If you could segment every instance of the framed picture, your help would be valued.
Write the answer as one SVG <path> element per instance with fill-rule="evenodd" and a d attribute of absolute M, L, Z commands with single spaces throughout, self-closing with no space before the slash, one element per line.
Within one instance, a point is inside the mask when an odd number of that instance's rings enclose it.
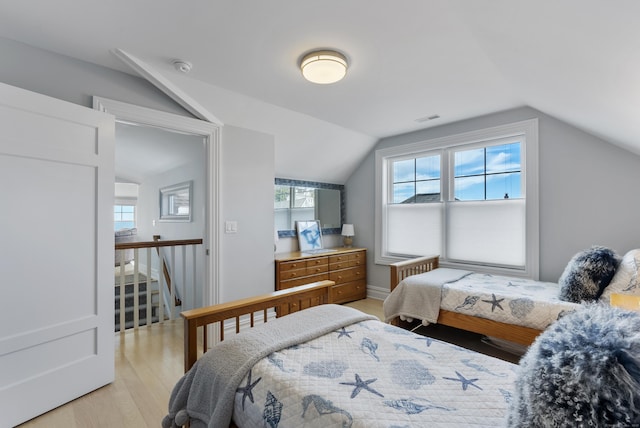
<path fill-rule="evenodd" d="M 306 221 L 296 221 L 296 226 L 300 250 L 301 252 L 323 248 L 322 241 L 322 236 L 320 224 L 319 220 L 310 220 Z"/>

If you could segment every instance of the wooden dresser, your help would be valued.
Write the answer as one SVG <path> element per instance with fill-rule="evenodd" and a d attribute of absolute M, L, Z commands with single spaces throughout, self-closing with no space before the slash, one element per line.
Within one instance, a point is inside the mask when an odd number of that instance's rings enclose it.
<path fill-rule="evenodd" d="M 279 290 L 327 279 L 335 282 L 332 290 L 332 303 L 342 303 L 366 298 L 366 248 L 353 248 L 337 247 L 335 251 L 314 255 L 297 252 L 276 254 L 275 261 L 275 289 Z"/>

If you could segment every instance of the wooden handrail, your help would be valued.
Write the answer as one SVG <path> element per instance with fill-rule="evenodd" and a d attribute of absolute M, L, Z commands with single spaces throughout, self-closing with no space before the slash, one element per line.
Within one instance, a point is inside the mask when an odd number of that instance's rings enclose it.
<path fill-rule="evenodd" d="M 199 238 L 197 239 L 174 240 L 156 241 L 140 241 L 120 243 L 115 243 L 115 250 L 121 250 L 139 248 L 147 248 L 175 246 L 179 246 L 196 245 L 203 244 L 203 239 Z"/>
<path fill-rule="evenodd" d="M 172 292 L 172 279 L 163 254 L 162 255 L 160 251 L 160 247 L 156 247 L 156 252 L 162 265 L 162 270 L 170 295 Z M 182 304 L 181 300 L 176 295 L 174 301 L 175 306 L 181 306 Z M 154 242 L 160 242 L 160 235 L 153 235 Z"/>

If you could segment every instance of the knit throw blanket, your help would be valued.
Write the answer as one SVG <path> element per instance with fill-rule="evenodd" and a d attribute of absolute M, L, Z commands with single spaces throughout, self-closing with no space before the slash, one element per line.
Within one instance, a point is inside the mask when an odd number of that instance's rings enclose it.
<path fill-rule="evenodd" d="M 402 317 L 402 319 L 420 319 L 424 325 L 437 322 L 440 307 L 443 285 L 460 279 L 472 273 L 471 271 L 445 268 L 438 268 L 424 273 L 410 276 L 402 280 L 389 296 L 384 300 L 383 307 L 385 323 L 396 317 Z"/>
<path fill-rule="evenodd" d="M 175 385 L 170 398 L 168 415 L 162 421 L 162 428 L 179 427 L 189 422 L 191 428 L 204 427 L 227 427 L 231 422 L 235 395 L 241 381 L 256 362 L 272 353 L 296 344 L 303 343 L 351 324 L 362 321 L 377 318 L 349 307 L 329 304 L 314 307 L 279 318 L 241 333 L 216 345 L 198 360 L 195 364 Z"/>

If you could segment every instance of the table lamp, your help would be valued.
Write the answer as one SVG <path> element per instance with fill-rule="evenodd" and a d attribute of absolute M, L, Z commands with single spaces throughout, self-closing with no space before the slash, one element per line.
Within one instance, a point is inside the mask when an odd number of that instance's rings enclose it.
<path fill-rule="evenodd" d="M 354 225 L 352 224 L 344 224 L 342 228 L 342 230 L 341 235 L 345 237 L 344 238 L 343 242 L 345 247 L 351 247 L 353 243 L 354 229 Z"/>

